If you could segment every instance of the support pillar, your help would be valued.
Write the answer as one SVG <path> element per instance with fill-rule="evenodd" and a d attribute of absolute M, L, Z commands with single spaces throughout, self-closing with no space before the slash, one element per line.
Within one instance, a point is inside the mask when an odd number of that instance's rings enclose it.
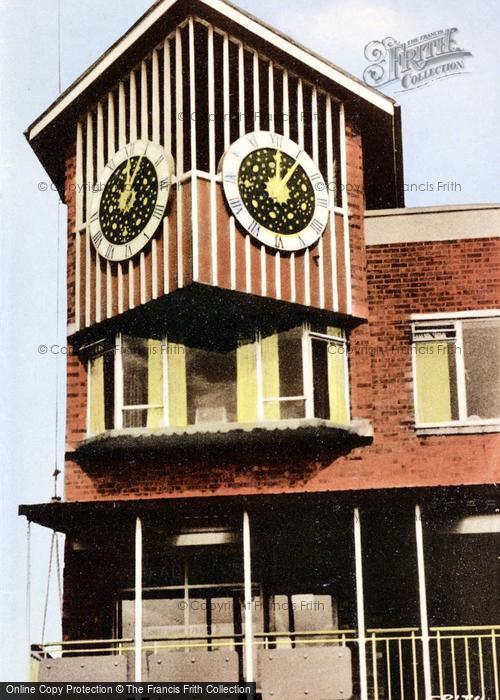
<path fill-rule="evenodd" d="M 245 649 L 245 680 L 249 683 L 254 681 L 253 637 L 252 600 L 251 558 L 250 520 L 246 510 L 243 515 L 243 547 L 244 569 L 244 611 L 245 633 L 244 637 Z"/>
<path fill-rule="evenodd" d="M 422 634 L 423 667 L 424 677 L 425 698 L 429 698 L 432 696 L 431 681 L 430 655 L 429 650 L 429 635 L 426 588 L 425 566 L 423 542 L 423 534 L 421 510 L 419 505 L 415 506 L 415 525 L 417 556 L 420 612 L 420 623 Z"/>
<path fill-rule="evenodd" d="M 359 658 L 360 694 L 360 700 L 368 700 L 367 670 L 366 649 L 366 635 L 364 605 L 363 575 L 362 564 L 361 526 L 359 508 L 354 508 L 354 537 L 355 559 L 356 596 L 357 606 L 357 618 Z"/>
<path fill-rule="evenodd" d="M 137 517 L 135 531 L 135 636 L 135 682 L 142 682 L 142 547 L 143 543 L 142 538 L 142 525 L 141 518 Z"/>

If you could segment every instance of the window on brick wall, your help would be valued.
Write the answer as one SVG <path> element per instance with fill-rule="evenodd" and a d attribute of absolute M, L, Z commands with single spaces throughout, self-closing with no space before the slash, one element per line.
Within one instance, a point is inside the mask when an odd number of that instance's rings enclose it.
<path fill-rule="evenodd" d="M 412 326 L 413 344 L 414 391 L 417 426 L 431 426 L 490 425 L 500 423 L 500 317 L 488 316 L 472 317 L 468 314 L 466 318 L 459 318 L 419 320 Z"/>
<path fill-rule="evenodd" d="M 254 423 L 260 421 L 319 418 L 343 425 L 349 424 L 348 368 L 345 331 L 339 328 L 302 326 L 263 335 L 258 331 L 249 338 L 237 338 L 224 349 L 197 347 L 186 344 L 169 342 L 167 338 L 159 339 L 118 335 L 107 351 L 89 360 L 89 388 L 88 435 L 94 435 L 109 429 L 178 427 L 223 423 Z"/>

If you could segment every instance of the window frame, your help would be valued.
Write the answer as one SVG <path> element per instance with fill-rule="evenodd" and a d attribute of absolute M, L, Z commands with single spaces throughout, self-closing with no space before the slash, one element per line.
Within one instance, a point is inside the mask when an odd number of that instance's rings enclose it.
<path fill-rule="evenodd" d="M 466 375 L 464 359 L 463 327 L 468 321 L 485 320 L 500 320 L 500 310 L 487 310 L 469 311 L 452 314 L 438 312 L 429 314 L 412 314 L 411 319 L 412 382 L 415 423 L 415 429 L 435 429 L 487 427 L 493 426 L 500 428 L 500 417 L 473 419 L 467 417 L 467 402 Z M 443 327 L 453 325 L 455 336 L 454 340 L 455 350 L 458 419 L 449 421 L 442 421 L 424 422 L 419 420 L 418 408 L 419 404 L 417 373 L 417 354 L 416 349 L 419 342 L 429 342 L 428 338 L 417 339 L 416 335 L 422 327 L 435 328 L 435 332 L 447 330 Z M 444 338 L 443 343 L 449 342 Z"/>
<path fill-rule="evenodd" d="M 345 350 L 343 354 L 344 389 L 346 410 L 349 424 L 351 421 L 349 373 L 347 343 L 347 337 L 332 335 L 311 330 L 310 324 L 305 321 L 302 325 L 302 361 L 303 395 L 279 397 L 264 397 L 262 351 L 262 336 L 260 332 L 257 333 L 256 344 L 257 360 L 256 364 L 257 384 L 257 420 L 265 422 L 271 420 L 265 418 L 265 403 L 273 402 L 305 400 L 305 414 L 302 420 L 315 419 L 314 410 L 314 387 L 313 368 L 312 339 L 322 340 L 328 343 L 333 342 L 342 344 Z"/>
<path fill-rule="evenodd" d="M 262 333 L 256 330 L 254 343 L 257 405 L 257 422 L 268 422 L 273 420 L 265 417 L 265 404 L 270 402 L 295 401 L 303 400 L 305 405 L 304 417 L 299 419 L 280 418 L 279 421 L 315 419 L 314 408 L 313 360 L 312 345 L 313 339 L 331 343 L 341 344 L 344 348 L 342 361 L 344 381 L 344 397 L 347 415 L 347 426 L 351 421 L 349 367 L 346 335 L 329 334 L 311 330 L 310 323 L 302 323 L 301 327 L 302 367 L 303 394 L 299 396 L 264 397 L 262 350 Z M 161 428 L 171 428 L 169 410 L 169 344 L 166 335 L 160 339 L 162 350 L 162 389 L 163 405 L 158 404 L 124 405 L 124 381 L 123 372 L 124 366 L 122 353 L 123 333 L 116 333 L 112 347 L 114 352 L 114 399 L 113 430 L 124 430 L 124 411 L 154 409 L 163 408 Z M 90 430 L 91 401 L 91 380 L 90 365 L 92 358 L 88 357 L 87 362 L 87 389 L 86 434 L 87 438 L 96 436 Z"/>

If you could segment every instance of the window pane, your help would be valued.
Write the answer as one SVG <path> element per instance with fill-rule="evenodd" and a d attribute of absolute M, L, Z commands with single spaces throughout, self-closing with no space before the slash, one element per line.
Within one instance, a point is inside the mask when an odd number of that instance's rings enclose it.
<path fill-rule="evenodd" d="M 148 343 L 147 339 L 125 336 L 122 340 L 123 384 L 123 399 L 124 405 L 143 405 L 148 403 L 147 393 L 148 385 Z"/>
<path fill-rule="evenodd" d="M 326 341 L 313 338 L 311 341 L 312 349 L 313 373 L 314 401 L 314 413 L 315 417 L 326 419 L 330 419 L 330 412 L 328 390 L 328 350 L 329 346 Z"/>
<path fill-rule="evenodd" d="M 487 419 L 500 417 L 500 322 L 484 320 L 485 321 L 463 322 L 464 359 L 467 402 L 467 419 Z"/>
<path fill-rule="evenodd" d="M 439 340 L 426 342 L 419 342 L 415 343 L 417 393 L 418 404 L 417 409 L 417 418 L 420 423 L 433 423 L 446 422 L 458 419 L 457 383 L 456 378 L 456 343 Z"/>
<path fill-rule="evenodd" d="M 304 394 L 303 383 L 302 352 L 302 327 L 297 328 L 284 332 L 278 334 L 279 373 L 280 387 L 280 397 L 293 396 L 300 396 Z"/>
<path fill-rule="evenodd" d="M 226 353 L 209 351 L 192 348 L 186 348 L 186 355 L 188 419 L 189 424 L 220 423 L 236 421 L 236 351 Z"/>

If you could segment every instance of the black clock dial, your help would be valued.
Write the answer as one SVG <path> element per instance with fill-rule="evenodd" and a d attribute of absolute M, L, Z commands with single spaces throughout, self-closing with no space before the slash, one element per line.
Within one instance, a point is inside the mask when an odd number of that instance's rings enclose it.
<path fill-rule="evenodd" d="M 310 179 L 303 168 L 293 157 L 274 148 L 262 148 L 251 151 L 243 160 L 238 173 L 238 186 L 241 198 L 248 211 L 257 223 L 269 230 L 283 236 L 297 234 L 304 230 L 312 220 L 315 208 L 315 194 Z"/>
<path fill-rule="evenodd" d="M 158 180 L 156 171 L 152 162 L 145 156 L 135 156 L 125 160 L 115 169 L 105 186 L 100 203 L 99 216 L 102 234 L 109 242 L 118 245 L 126 244 L 138 236 L 144 229 L 154 213 L 158 195 Z"/>

